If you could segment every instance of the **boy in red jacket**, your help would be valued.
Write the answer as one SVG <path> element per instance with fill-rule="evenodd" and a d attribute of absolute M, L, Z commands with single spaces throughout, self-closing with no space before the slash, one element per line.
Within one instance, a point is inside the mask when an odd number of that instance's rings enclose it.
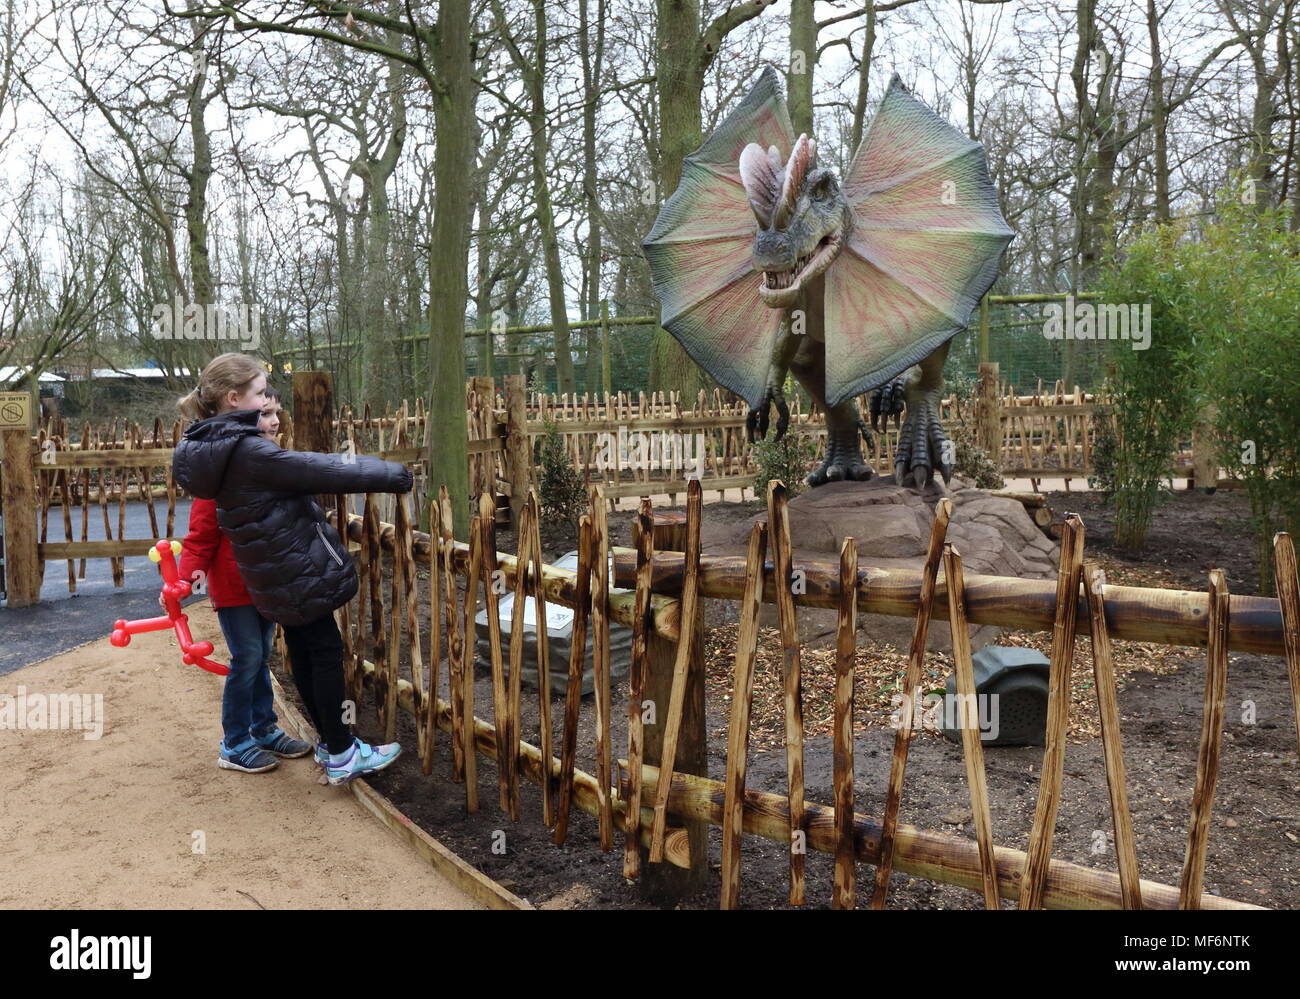
<path fill-rule="evenodd" d="M 276 625 L 258 612 L 242 580 L 228 540 L 218 526 L 215 500 L 193 499 L 188 533 L 184 540 L 179 569 L 180 578 L 192 581 L 195 593 L 207 592 L 217 613 L 230 655 L 230 672 L 224 684 L 222 712 L 223 735 L 218 767 L 250 773 L 269 771 L 278 765 L 277 757 L 296 758 L 311 752 L 310 744 L 290 737 L 280 729 L 274 709 L 268 661 Z M 273 441 L 279 428 L 279 394 L 268 386 L 265 394 L 268 401 L 259 424 L 264 436 Z"/>

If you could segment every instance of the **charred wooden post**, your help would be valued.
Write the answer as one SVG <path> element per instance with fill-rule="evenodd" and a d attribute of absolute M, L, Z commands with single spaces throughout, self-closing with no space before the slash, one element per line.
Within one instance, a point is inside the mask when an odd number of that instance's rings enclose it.
<path fill-rule="evenodd" d="M 613 825 L 610 801 L 610 789 L 613 783 L 611 737 L 612 696 L 609 654 L 609 613 L 608 600 L 610 569 L 607 511 L 604 493 L 598 485 L 590 489 L 590 505 L 593 536 L 591 610 L 595 712 L 596 775 L 600 805 L 599 821 L 601 850 L 607 851 L 613 848 Z"/>
<path fill-rule="evenodd" d="M 963 745 L 963 756 L 975 827 L 983 890 L 987 909 L 1000 909 L 996 865 L 976 691 L 968 630 L 963 604 L 962 565 L 959 553 L 951 544 L 945 544 L 944 561 L 958 700 L 958 723 Z"/>
<path fill-rule="evenodd" d="M 294 450 L 326 453 L 335 449 L 333 379 L 330 372 L 303 370 L 294 372 L 292 376 L 292 446 Z M 337 504 L 337 499 L 319 495 L 317 499 L 324 510 Z"/>
<path fill-rule="evenodd" d="M 803 905 L 805 889 L 806 832 L 802 829 L 804 816 L 804 760 L 800 648 L 794 594 L 797 582 L 799 590 L 804 590 L 802 573 L 797 581 L 792 566 L 786 487 L 780 481 L 769 482 L 767 502 L 769 532 L 772 542 L 775 594 L 783 656 L 783 681 L 790 836 L 789 845 L 790 905 Z"/>
<path fill-rule="evenodd" d="M 855 540 L 847 536 L 842 543 L 840 559 L 840 586 L 841 596 L 837 624 L 836 679 L 834 703 L 833 771 L 835 836 L 836 842 L 833 890 L 833 907 L 837 909 L 856 909 L 855 847 L 853 838 L 854 800 L 854 737 L 853 728 L 856 619 L 856 579 L 857 557 Z"/>
<path fill-rule="evenodd" d="M 1072 513 L 1066 520 L 1062 541 L 1056 599 L 1056 615 L 1050 661 L 1047 725 L 1039 792 L 1028 847 L 1019 907 L 1023 909 L 1041 909 L 1043 888 L 1050 859 L 1064 765 L 1065 742 L 1068 730 L 1068 717 L 1084 536 L 1083 523 Z"/>
<path fill-rule="evenodd" d="M 542 784 L 543 824 L 549 828 L 554 825 L 555 819 L 552 712 L 551 707 L 550 666 L 546 600 L 542 582 L 544 567 L 540 537 L 540 510 L 536 492 L 529 488 L 525 506 L 529 514 L 532 557 L 530 580 L 537 624 L 539 715 L 539 735 L 543 761 L 545 765 Z M 515 716 L 519 717 L 519 689 L 512 688 L 515 699 Z M 515 752 L 518 759 L 519 738 L 516 730 Z"/>
<path fill-rule="evenodd" d="M 1297 577 L 1297 563 L 1293 541 L 1286 532 L 1276 534 L 1274 541 L 1274 576 L 1283 622 L 1283 641 L 1288 667 L 1297 746 L 1300 750 L 1300 581 Z"/>
<path fill-rule="evenodd" d="M 664 731 L 659 766 L 670 773 L 675 769 L 677 747 L 685 707 L 687 680 L 692 666 L 702 667 L 702 663 L 692 663 L 690 634 L 684 634 L 679 640 L 674 660 L 668 701 L 664 704 L 655 704 L 656 719 L 662 708 Z M 686 572 L 683 588 L 683 621 L 693 621 L 698 613 L 698 572 L 702 509 L 702 491 L 698 479 L 692 479 L 688 485 L 687 512 L 687 531 L 685 557 Z M 661 787 L 654 803 L 654 818 L 651 841 L 650 860 L 655 863 L 662 862 L 668 786 Z"/>
<path fill-rule="evenodd" d="M 374 494 L 366 494 L 364 510 L 365 538 L 363 542 L 367 553 L 367 577 L 369 593 L 370 623 L 373 660 L 378 668 L 378 707 L 381 723 L 386 726 L 389 680 L 387 640 L 384 625 L 384 610 L 382 596 L 382 547 L 381 536 L 382 528 L 374 502 Z"/>
<path fill-rule="evenodd" d="M 1192 803 L 1192 818 L 1180 883 L 1180 909 L 1199 909 L 1209 833 L 1209 826 L 1219 766 L 1225 704 L 1228 661 L 1226 642 L 1229 613 L 1229 595 L 1225 575 L 1221 569 L 1210 571 L 1209 590 L 1210 641 L 1207 651 L 1207 663 L 1201 736 L 1199 746 L 1197 774 Z"/>
<path fill-rule="evenodd" d="M 447 639 L 448 685 L 453 722 L 452 739 L 453 761 L 453 780 L 464 780 L 465 770 L 464 746 L 465 748 L 463 690 L 461 677 L 464 654 L 464 641 L 460 628 L 461 616 L 459 612 L 458 590 L 451 556 L 453 543 L 453 511 L 448 490 L 443 485 L 438 492 L 443 546 L 443 578 L 446 597 L 445 610 Z"/>
<path fill-rule="evenodd" d="M 658 618 L 648 636 L 646 671 L 643 698 L 653 712 L 653 722 L 644 729 L 644 765 L 658 767 L 662 759 L 667 707 L 670 703 L 674 665 L 681 643 L 689 641 L 689 663 L 684 704 L 676 751 L 675 772 L 707 775 L 707 732 L 705 712 L 702 615 L 698 611 L 690 618 L 681 617 L 680 605 L 676 612 L 678 627 L 676 635 L 662 628 Z M 646 862 L 649 854 L 643 851 L 641 885 L 643 898 L 668 908 L 703 886 L 708 878 L 707 854 L 708 822 L 686 821 L 684 825 L 688 837 L 692 865 L 687 869 Z M 650 568 L 653 580 L 655 565 L 665 551 L 683 553 L 677 558 L 684 559 L 687 545 L 687 516 L 680 512 L 668 511 L 655 514 L 653 542 L 656 554 Z"/>
<path fill-rule="evenodd" d="M 590 574 L 592 539 L 591 519 L 585 514 L 580 518 L 578 556 L 574 603 L 575 617 L 572 631 L 565 704 L 564 726 L 562 735 L 559 808 L 552 840 L 557 845 L 563 845 L 567 834 L 569 816 L 574 794 L 574 776 L 576 769 L 576 748 L 581 696 L 581 683 L 585 659 L 588 614 L 590 603 Z"/>
<path fill-rule="evenodd" d="M 459 665 L 460 669 L 455 681 L 460 691 L 461 707 L 459 714 L 462 727 L 461 734 L 467 811 L 472 813 L 478 810 L 477 777 L 477 761 L 474 743 L 474 652 L 475 618 L 477 611 L 477 588 L 483 562 L 482 549 L 482 526 L 478 514 L 471 518 L 468 571 L 466 575 L 463 636 L 463 651 Z"/>
<path fill-rule="evenodd" d="M 650 499 L 641 500 L 634 528 L 634 542 L 637 552 L 637 576 L 627 710 L 629 793 L 625 825 L 624 878 L 634 879 L 640 876 L 640 827 L 642 792 L 641 766 L 643 761 L 644 729 L 643 701 L 647 666 L 649 633 L 653 626 L 650 614 L 650 565 L 654 551 L 654 516 Z"/>
<path fill-rule="evenodd" d="M 9 607 L 24 607 L 39 602 L 42 562 L 38 553 L 37 492 L 33 463 L 35 459 L 30 430 L 31 396 L 28 392 L 25 407 L 16 402 L 5 406 L 6 414 L 14 415 L 0 431 L 0 458 L 3 462 L 3 496 L 0 501 L 4 514 L 4 555 L 5 585 Z M 102 473 L 99 499 L 103 502 Z M 111 538 L 111 532 L 106 531 L 105 537 Z"/>
<path fill-rule="evenodd" d="M 975 414 L 975 438 L 981 449 L 986 451 L 990 459 L 995 465 L 999 462 L 1001 442 L 1000 385 L 999 362 L 984 362 L 979 365 L 978 395 Z"/>
<path fill-rule="evenodd" d="M 534 569 L 532 560 L 533 526 L 532 507 L 527 502 L 521 507 L 517 521 L 517 565 L 522 566 L 515 576 L 514 599 L 512 605 L 505 756 L 517 762 L 519 753 L 521 714 L 521 677 L 524 655 L 524 617 Z M 510 814 L 513 822 L 518 820 L 519 790 L 517 775 L 512 766 L 507 775 L 509 780 L 508 793 Z M 539 669 L 539 683 L 545 691 L 547 678 Z M 545 623 L 540 613 L 535 615 L 540 626 Z M 540 652 L 542 635 L 539 631 L 537 639 Z M 542 784 L 544 792 L 549 785 L 549 780 L 544 780 Z M 550 698 L 543 698 L 543 703 L 548 703 Z"/>
<path fill-rule="evenodd" d="M 429 612 L 430 644 L 429 687 L 422 714 L 416 721 L 425 731 L 420 771 L 425 775 L 431 775 L 433 757 L 436 746 L 435 706 L 440 686 L 440 662 L 442 655 L 443 609 L 443 558 L 441 554 L 442 522 L 442 511 L 436 496 L 429 506 L 431 538 L 436 539 L 435 546 L 431 554 L 430 577 L 430 599 Z"/>
<path fill-rule="evenodd" d="M 943 547 L 952 510 L 952 502 L 945 498 L 937 504 L 922 575 L 921 585 L 912 642 L 903 686 L 904 696 L 894 742 L 889 782 L 882 821 L 880 862 L 877 867 L 871 909 L 882 910 L 886 901 L 893 860 L 894 837 L 914 722 L 921 694 L 924 659 L 937 576 L 943 555 Z"/>
<path fill-rule="evenodd" d="M 1124 909 L 1142 909 L 1140 879 L 1127 792 L 1111 646 L 1104 613 L 1105 577 L 1095 563 L 1084 562 L 1084 579 L 1092 641 L 1094 675 L 1102 733 L 1103 749 L 1113 821 L 1118 870 Z"/>
<path fill-rule="evenodd" d="M 728 744 L 727 766 L 723 817 L 721 909 L 736 909 L 739 901 L 741 851 L 743 834 L 743 807 L 755 664 L 767 539 L 767 526 L 757 522 L 751 530 L 746 560 L 749 570 L 745 592 L 738 610 L 739 620 Z"/>
<path fill-rule="evenodd" d="M 490 494 L 482 492 L 478 499 L 481 569 L 488 629 L 493 701 L 493 720 L 496 731 L 497 745 L 502 750 L 498 758 L 498 778 L 499 804 L 502 811 L 510 812 L 509 786 L 511 761 L 508 749 L 510 725 L 508 692 L 506 687 L 499 615 L 497 561 L 495 541 L 495 504 Z M 467 658 L 467 671 L 472 685 L 474 673 L 474 657 L 471 653 Z M 466 636 L 474 634 L 471 621 L 467 621 Z M 516 820 L 518 815 L 511 814 L 512 820 Z"/>
<path fill-rule="evenodd" d="M 532 478 L 532 451 L 527 433 L 526 378 L 522 375 L 506 375 L 504 380 L 507 434 L 505 448 L 505 459 L 510 492 L 511 525 L 518 531 L 523 506 L 526 502 Z"/>

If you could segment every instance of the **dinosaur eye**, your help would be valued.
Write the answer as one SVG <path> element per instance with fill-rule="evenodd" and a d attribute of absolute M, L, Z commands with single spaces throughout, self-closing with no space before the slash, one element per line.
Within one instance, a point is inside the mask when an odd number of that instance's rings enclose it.
<path fill-rule="evenodd" d="M 812 194 L 815 201 L 820 202 L 824 202 L 830 199 L 833 193 L 833 179 L 828 175 L 822 178 L 815 184 Z"/>

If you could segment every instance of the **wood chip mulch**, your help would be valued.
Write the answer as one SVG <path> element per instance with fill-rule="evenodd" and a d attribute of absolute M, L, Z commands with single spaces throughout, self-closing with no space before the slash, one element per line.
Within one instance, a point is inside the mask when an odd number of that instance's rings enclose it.
<path fill-rule="evenodd" d="M 885 643 L 859 641 L 856 649 L 854 715 L 854 731 L 859 734 L 871 726 L 893 728 L 890 717 L 896 712 L 907 664 L 907 652 Z M 756 658 L 750 742 L 752 752 L 784 746 L 784 718 L 781 644 L 777 629 L 760 629 Z M 805 736 L 831 735 L 834 716 L 835 649 L 801 649 L 801 671 Z M 1100 736 L 1090 642 L 1082 637 L 1076 643 L 1073 667 L 1069 733 L 1072 741 L 1083 742 Z M 1117 689 L 1124 690 L 1128 675 L 1139 671 L 1157 674 L 1176 673 L 1189 651 L 1155 643 L 1112 640 Z M 705 641 L 707 695 L 711 703 L 731 705 L 737 624 L 710 628 Z M 922 691 L 941 694 L 954 666 L 950 654 L 926 652 Z M 998 644 L 1034 648 L 1050 658 L 1051 637 L 1048 633 L 1004 631 Z M 913 729 L 917 737 L 942 738 L 940 713 L 933 712 Z M 712 733 L 725 740 L 725 728 Z"/>

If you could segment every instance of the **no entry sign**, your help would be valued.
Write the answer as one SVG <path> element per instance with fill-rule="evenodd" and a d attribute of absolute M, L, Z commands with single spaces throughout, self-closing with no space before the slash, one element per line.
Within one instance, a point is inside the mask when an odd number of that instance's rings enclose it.
<path fill-rule="evenodd" d="M 0 429 L 8 429 L 20 427 L 26 429 L 30 426 L 31 404 L 31 397 L 29 392 L 0 392 Z"/>

